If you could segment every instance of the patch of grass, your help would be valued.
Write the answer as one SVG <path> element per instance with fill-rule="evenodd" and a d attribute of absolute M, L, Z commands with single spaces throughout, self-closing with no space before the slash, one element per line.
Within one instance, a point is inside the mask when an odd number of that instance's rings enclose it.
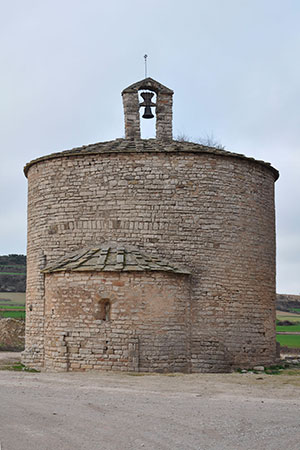
<path fill-rule="evenodd" d="M 281 374 L 285 367 L 284 365 L 271 365 L 273 366 L 266 367 L 265 366 L 264 371 L 258 371 L 253 369 L 242 369 L 238 368 L 236 371 L 236 372 L 241 373 L 245 373 L 244 370 L 248 371 L 246 372 L 248 373 L 252 373 L 257 375 L 260 374 L 277 375 Z"/>
<path fill-rule="evenodd" d="M 295 322 L 295 325 L 281 326 L 277 325 L 276 327 L 276 331 L 296 332 L 300 332 L 300 323 L 296 324 Z"/>
<path fill-rule="evenodd" d="M 281 346 L 284 346 L 292 348 L 300 348 L 300 335 L 277 335 L 276 337 L 276 341 L 280 343 Z"/>
<path fill-rule="evenodd" d="M 288 375 L 292 376 L 296 375 L 299 376 L 300 374 L 300 367 L 298 368 L 290 369 L 286 369 L 283 373 L 284 375 Z"/>
<path fill-rule="evenodd" d="M 295 366 L 290 367 L 288 363 L 284 363 L 280 365 L 274 365 L 267 367 L 265 367 L 264 371 L 257 371 L 253 369 L 237 369 L 236 372 L 241 373 L 245 373 L 243 370 L 246 370 L 246 373 L 251 373 L 257 375 L 261 375 L 265 374 L 270 375 L 300 375 L 300 364 Z"/>
<path fill-rule="evenodd" d="M 0 302 L 0 311 L 4 309 L 6 311 L 19 311 L 17 310 L 23 311 L 25 310 L 24 305 L 12 305 L 5 303 L 4 304 Z"/>
<path fill-rule="evenodd" d="M 21 272 L 0 272 L 0 274 L 5 275 L 25 275 L 25 273 Z"/>
<path fill-rule="evenodd" d="M 10 318 L 21 319 L 25 319 L 25 310 L 21 311 L 16 311 L 4 310 L 0 310 L 0 318 Z"/>
<path fill-rule="evenodd" d="M 300 313 L 300 308 L 292 308 L 291 311 L 293 312 Z"/>
<path fill-rule="evenodd" d="M 271 365 L 273 366 L 265 367 L 265 373 L 271 375 L 278 375 L 282 373 L 282 372 L 285 368 L 285 366 L 281 365 Z"/>
<path fill-rule="evenodd" d="M 21 264 L 20 265 L 18 264 L 19 265 L 13 264 L 0 264 L 0 273 L 2 270 L 9 269 L 13 269 L 22 270 L 24 273 L 26 270 L 26 266 Z"/>
<path fill-rule="evenodd" d="M 0 367 L 0 370 L 17 371 L 21 371 L 35 373 L 41 372 L 35 369 L 29 368 L 25 366 L 21 363 L 20 362 L 16 362 L 9 365 L 8 365 Z"/>

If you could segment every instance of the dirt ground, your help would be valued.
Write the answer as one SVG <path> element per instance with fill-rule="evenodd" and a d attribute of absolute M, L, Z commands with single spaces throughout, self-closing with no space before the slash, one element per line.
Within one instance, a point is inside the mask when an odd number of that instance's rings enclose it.
<path fill-rule="evenodd" d="M 0 371 L 0 450 L 134 450 L 138 449 L 153 450 L 255 450 L 300 449 L 300 375 L 215 374 L 169 375 L 137 375 L 118 373 L 32 373 Z M 6 356 L 6 361 L 16 358 L 13 354 Z"/>

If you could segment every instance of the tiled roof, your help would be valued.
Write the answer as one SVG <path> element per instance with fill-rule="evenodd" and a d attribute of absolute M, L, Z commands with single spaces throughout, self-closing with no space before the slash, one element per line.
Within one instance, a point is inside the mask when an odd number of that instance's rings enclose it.
<path fill-rule="evenodd" d="M 187 153 L 206 154 L 218 155 L 228 157 L 232 157 L 252 161 L 268 168 L 274 173 L 276 179 L 278 178 L 279 174 L 277 170 L 270 165 L 270 163 L 248 157 L 244 155 L 227 151 L 222 149 L 206 146 L 191 142 L 171 140 L 173 141 L 162 141 L 155 139 L 138 139 L 134 140 L 124 139 L 117 139 L 112 141 L 102 142 L 76 148 L 40 157 L 28 163 L 24 168 L 24 172 L 26 176 L 28 171 L 31 166 L 39 162 L 52 159 L 64 157 L 69 157 L 100 154 L 133 153 L 179 153 L 183 152 Z"/>
<path fill-rule="evenodd" d="M 188 270 L 183 269 L 154 257 L 146 255 L 137 249 L 126 249 L 122 246 L 112 245 L 98 245 L 81 250 L 68 255 L 53 264 L 48 265 L 42 272 L 47 273 L 63 271 L 119 271 L 123 272 L 134 271 L 160 271 L 184 274 L 190 274 Z"/>

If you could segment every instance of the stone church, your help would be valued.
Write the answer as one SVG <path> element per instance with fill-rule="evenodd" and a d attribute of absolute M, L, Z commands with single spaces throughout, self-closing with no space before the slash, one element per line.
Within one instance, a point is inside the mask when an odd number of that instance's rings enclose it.
<path fill-rule="evenodd" d="M 24 168 L 28 183 L 28 229 L 26 315 L 26 345 L 22 361 L 29 367 L 55 371 L 112 370 L 151 372 L 221 372 L 273 363 L 276 356 L 275 327 L 275 226 L 274 185 L 279 173 L 268 163 L 227 151 L 198 144 L 172 140 L 172 107 L 173 91 L 150 77 L 125 88 L 122 93 L 125 119 L 125 138 L 102 142 L 40 157 L 28 163 Z M 156 119 L 156 139 L 140 139 L 140 111 L 145 119 Z"/>

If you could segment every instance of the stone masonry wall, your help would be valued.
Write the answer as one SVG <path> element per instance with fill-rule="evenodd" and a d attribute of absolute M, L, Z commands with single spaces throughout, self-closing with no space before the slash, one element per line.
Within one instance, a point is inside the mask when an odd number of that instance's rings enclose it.
<path fill-rule="evenodd" d="M 45 368 L 55 370 L 82 370 L 93 369 L 139 371 L 171 371 L 189 372 L 190 354 L 189 343 L 190 327 L 189 276 L 158 273 L 128 273 L 95 272 L 91 273 L 77 272 L 65 273 L 46 274 L 45 319 Z M 103 301 L 110 302 L 109 317 L 99 317 L 99 308 Z"/>
<path fill-rule="evenodd" d="M 168 94 L 161 93 L 157 95 L 156 118 L 156 138 L 159 140 L 172 140 L 173 136 L 172 130 L 172 126 L 173 114 L 172 116 L 173 100 L 172 95 Z"/>
<path fill-rule="evenodd" d="M 148 254 L 161 257 L 191 270 L 191 371 L 221 371 L 233 367 L 242 367 L 272 363 L 276 355 L 275 332 L 275 256 L 274 173 L 270 169 L 254 161 L 215 154 L 178 152 L 174 153 L 131 152 L 123 153 L 70 156 L 40 161 L 30 167 L 28 173 L 28 256 L 26 346 L 24 361 L 34 367 L 44 365 L 44 277 L 39 270 L 47 263 L 54 262 L 68 252 L 97 243 L 113 241 L 142 248 Z"/>
<path fill-rule="evenodd" d="M 132 93 L 124 93 L 123 96 L 124 119 L 125 121 L 125 137 L 128 139 L 141 139 L 140 126 L 139 101 L 138 92 L 134 92 Z"/>

